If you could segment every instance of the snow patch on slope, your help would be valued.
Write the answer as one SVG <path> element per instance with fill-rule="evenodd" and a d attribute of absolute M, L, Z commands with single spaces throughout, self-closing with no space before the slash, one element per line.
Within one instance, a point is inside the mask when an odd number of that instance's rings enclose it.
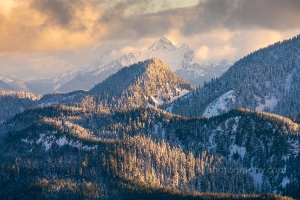
<path fill-rule="evenodd" d="M 279 100 L 274 97 L 269 98 L 271 99 L 266 99 L 264 104 L 260 103 L 256 108 L 256 111 L 262 111 L 266 109 L 270 110 L 271 112 L 274 109 L 278 102 L 278 101 Z M 260 98 L 257 98 L 259 102 L 260 102 Z"/>
<path fill-rule="evenodd" d="M 265 110 L 269 112 L 274 110 L 274 109 L 278 103 L 278 99 L 277 99 L 273 96 L 270 97 L 272 98 L 266 98 L 265 103 L 258 103 L 260 104 L 256 107 L 256 111 L 263 111 Z M 285 82 L 285 91 L 289 92 L 291 86 L 293 73 L 296 71 L 294 71 L 288 74 L 287 75 Z M 260 97 L 256 97 L 256 99 L 259 101 L 257 102 L 261 102 L 261 98 Z M 269 81 L 265 84 L 269 87 L 270 87 L 270 83 Z"/>
<path fill-rule="evenodd" d="M 40 134 L 40 138 L 36 141 L 36 145 L 37 144 L 43 143 L 42 144 L 46 151 L 48 151 L 52 146 L 53 142 L 55 139 L 56 138 L 52 135 L 48 136 L 45 135 L 47 134 Z M 56 132 L 53 132 L 53 134 L 56 134 Z"/>
<path fill-rule="evenodd" d="M 297 155 L 299 152 L 300 148 L 299 141 L 291 140 L 289 140 L 288 143 L 290 147 L 289 151 L 290 151 L 292 155 Z"/>
<path fill-rule="evenodd" d="M 151 96 L 151 98 L 155 104 L 155 106 L 162 105 L 164 102 L 162 98 L 162 92 L 160 89 L 157 94 L 157 96 Z"/>
<path fill-rule="evenodd" d="M 233 145 L 231 145 L 230 150 L 230 157 L 234 156 L 233 155 L 233 154 L 238 153 L 241 157 L 243 159 L 246 152 L 246 148 L 244 147 L 240 147 L 235 144 Z"/>
<path fill-rule="evenodd" d="M 154 129 L 153 133 L 154 135 L 158 135 L 160 133 L 158 131 L 160 127 L 161 133 L 160 137 L 161 136 L 164 140 L 165 136 L 165 130 L 162 125 L 162 123 L 159 123 L 154 125 Z"/>
<path fill-rule="evenodd" d="M 210 147 L 208 147 L 212 150 L 216 150 L 217 146 L 216 142 L 215 144 L 215 138 L 214 140 L 215 134 L 216 133 L 214 133 L 210 135 L 209 138 L 209 143 Z"/>
<path fill-rule="evenodd" d="M 57 140 L 56 142 L 60 147 L 65 145 L 68 144 L 67 140 L 65 136 L 62 137 L 58 139 L 60 140 Z"/>
<path fill-rule="evenodd" d="M 262 182 L 262 178 L 263 174 L 261 172 L 257 172 L 255 168 L 254 169 L 250 174 L 252 177 L 255 183 L 255 184 L 259 186 L 259 188 L 261 188 Z"/>
<path fill-rule="evenodd" d="M 290 181 L 287 177 L 284 177 L 281 184 L 284 189 L 286 186 Z"/>
<path fill-rule="evenodd" d="M 69 139 L 65 136 L 59 137 L 59 138 L 56 136 L 58 132 L 54 131 L 49 134 L 41 133 L 35 142 L 33 141 L 35 140 L 29 140 L 28 138 L 24 139 L 24 138 L 20 140 L 23 142 L 29 144 L 34 144 L 32 143 L 38 144 L 42 144 L 42 145 L 46 152 L 47 151 L 55 144 L 56 144 L 60 147 L 62 147 L 66 145 L 68 145 L 75 148 L 81 148 L 84 150 L 85 150 L 89 151 L 97 148 L 97 145 L 92 146 L 88 146 L 84 145 L 82 147 L 80 142 L 73 139 Z M 32 146 L 32 148 L 31 151 L 33 148 Z"/>
<path fill-rule="evenodd" d="M 189 93 L 191 91 L 184 89 L 176 88 L 176 93 L 180 95 L 177 95 L 173 94 L 172 90 L 169 87 L 168 89 L 168 94 L 170 97 L 170 101 L 168 102 L 172 102 L 181 97 Z M 152 96 L 150 97 L 153 102 L 155 103 L 154 107 L 161 105 L 165 103 L 162 97 L 162 89 L 158 90 L 158 91 L 156 96 Z M 148 106 L 154 106 L 150 103 L 148 103 Z"/>
<path fill-rule="evenodd" d="M 50 102 L 46 103 L 42 103 L 38 104 L 37 108 L 38 107 L 45 107 L 54 105 L 58 105 L 60 103 L 56 102 Z"/>
<path fill-rule="evenodd" d="M 235 101 L 235 99 L 234 90 L 231 90 L 222 95 L 216 100 L 208 105 L 208 106 L 204 111 L 203 116 L 211 117 L 219 115 L 225 112 L 228 112 L 232 105 Z"/>
<path fill-rule="evenodd" d="M 14 81 L 13 80 L 7 77 L 1 76 L 0 75 L 0 80 L 1 80 L 6 83 L 10 83 Z"/>

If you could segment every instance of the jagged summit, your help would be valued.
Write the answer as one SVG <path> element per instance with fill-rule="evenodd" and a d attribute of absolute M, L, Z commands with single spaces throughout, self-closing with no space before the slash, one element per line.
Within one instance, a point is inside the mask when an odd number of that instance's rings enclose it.
<path fill-rule="evenodd" d="M 172 44 L 172 42 L 164 36 L 163 35 L 160 39 L 161 42 L 164 43 Z"/>
<path fill-rule="evenodd" d="M 162 50 L 166 50 L 170 51 L 172 50 L 176 50 L 176 48 L 171 41 L 166 38 L 163 35 L 159 40 L 155 41 L 152 46 L 149 47 L 148 50 L 153 51 L 155 51 L 159 49 Z"/>

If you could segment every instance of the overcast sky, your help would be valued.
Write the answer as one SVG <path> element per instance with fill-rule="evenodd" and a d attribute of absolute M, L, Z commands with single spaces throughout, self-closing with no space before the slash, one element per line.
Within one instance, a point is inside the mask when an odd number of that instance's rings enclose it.
<path fill-rule="evenodd" d="M 187 44 L 196 52 L 195 61 L 200 63 L 215 60 L 237 60 L 251 52 L 275 42 L 295 36 L 300 34 L 300 0 L 294 0 L 170 0 L 0 0 L 0 75 L 14 74 L 18 76 L 36 75 L 47 76 L 61 73 L 71 69 L 89 65 L 99 57 L 101 53 L 111 44 L 117 45 L 121 50 L 116 56 L 127 53 L 143 50 L 149 46 L 156 40 L 163 36 L 169 39 L 177 46 Z"/>

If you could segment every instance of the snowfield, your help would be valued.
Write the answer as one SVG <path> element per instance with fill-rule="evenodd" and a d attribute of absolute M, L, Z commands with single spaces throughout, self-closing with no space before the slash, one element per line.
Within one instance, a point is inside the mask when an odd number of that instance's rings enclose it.
<path fill-rule="evenodd" d="M 189 91 L 185 89 L 176 88 L 176 92 L 179 92 L 179 95 L 175 96 L 171 90 L 172 89 L 168 88 L 168 93 L 170 97 L 170 102 L 172 102 L 181 97 L 189 93 L 191 91 Z M 161 89 L 156 93 L 159 95 L 155 96 L 157 97 L 151 96 L 152 101 L 156 104 L 154 105 L 153 105 L 149 103 L 148 102 L 148 106 L 154 106 L 156 107 L 165 103 L 162 98 L 162 97 L 161 93 L 162 95 Z"/>
<path fill-rule="evenodd" d="M 222 95 L 216 100 L 209 104 L 207 108 L 204 111 L 203 116 L 211 117 L 216 116 L 229 111 L 232 105 L 235 101 L 234 90 L 231 90 Z"/>

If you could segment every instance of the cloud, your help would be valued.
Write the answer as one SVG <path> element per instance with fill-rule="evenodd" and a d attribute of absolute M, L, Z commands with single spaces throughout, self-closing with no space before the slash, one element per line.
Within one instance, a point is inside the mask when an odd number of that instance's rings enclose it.
<path fill-rule="evenodd" d="M 207 60 L 209 57 L 209 51 L 210 53 L 209 47 L 205 46 L 203 46 L 199 48 L 195 53 L 195 55 L 196 59 L 203 60 Z"/>
<path fill-rule="evenodd" d="M 284 1 L 280 0 L 221 0 L 223 1 L 215 0 L 207 0 L 205 1 L 200 1 L 196 7 L 190 9 L 189 14 L 182 29 L 182 33 L 186 35 L 199 34 L 199 33 L 208 32 L 213 29 L 222 28 L 226 28 L 232 30 L 255 29 L 285 30 L 288 29 L 296 29 L 300 27 L 300 11 L 300 0 L 288 0 Z"/>
<path fill-rule="evenodd" d="M 178 8 L 172 8 L 171 0 L 156 1 L 142 0 L 138 1 L 134 0 L 34 0 L 6 0 L 13 3 L 6 3 L 2 10 L 0 7 L 0 51 L 46 51 L 68 49 L 72 49 L 89 45 L 95 43 L 111 41 L 136 40 L 143 38 L 148 38 L 159 37 L 166 34 L 175 29 L 180 30 L 181 35 L 191 37 L 189 36 L 209 33 L 218 29 L 234 31 L 256 29 L 284 30 L 300 28 L 300 0 L 226 0 L 205 0 L 199 1 L 198 5 Z"/>
<path fill-rule="evenodd" d="M 58 25 L 62 27 L 69 27 L 73 18 L 75 17 L 72 13 L 76 12 L 76 8 L 80 6 L 81 2 L 77 0 L 73 0 L 72 2 L 64 0 L 45 0 L 36 0 L 31 3 L 31 7 L 34 8 L 39 11 L 46 14 L 48 23 L 51 22 L 51 24 Z"/>
<path fill-rule="evenodd" d="M 203 34 L 219 29 L 227 29 L 231 31 L 258 29 L 267 29 L 275 31 L 281 31 L 289 29 L 298 29 L 300 26 L 300 0 L 288 0 L 284 1 L 280 0 L 203 0 L 199 1 L 198 5 L 179 8 L 172 8 L 169 2 L 164 0 L 161 5 L 158 1 L 150 1 L 146 0 L 136 1 L 132 0 L 124 1 L 119 1 L 114 1 L 116 3 L 104 12 L 101 20 L 108 28 L 110 33 L 104 38 L 108 40 L 128 40 L 139 39 L 145 37 L 158 37 L 162 35 L 168 34 L 171 30 L 178 29 L 182 35 L 189 36 Z M 155 9 L 153 2 L 157 4 Z M 164 6 L 164 9 L 157 9 Z M 159 10 L 156 12 L 149 12 Z"/>
<path fill-rule="evenodd" d="M 0 55 L 1 70 L 0 75 L 7 75 L 11 74 L 22 77 L 22 76 L 39 75 L 37 76 L 47 77 L 55 75 L 59 75 L 63 73 L 73 69 L 78 68 L 85 66 L 86 67 L 97 59 L 99 59 L 99 57 L 109 46 L 108 44 L 99 46 L 93 45 L 76 49 L 70 50 L 39 52 L 2 52 Z"/>
<path fill-rule="evenodd" d="M 163 18 L 159 13 L 161 12 L 155 12 L 163 9 L 170 8 L 171 5 L 169 0 L 158 1 L 140 0 L 139 1 L 133 0 L 129 0 L 125 1 L 112 1 L 115 2 L 112 6 L 105 10 L 101 19 L 101 23 L 103 23 L 108 27 L 110 34 L 107 35 L 106 40 L 116 40 L 139 39 L 145 37 L 160 36 L 167 32 L 166 31 L 174 25 L 171 22 L 169 17 Z"/>
<path fill-rule="evenodd" d="M 195 62 L 205 62 L 209 60 L 218 60 L 223 59 L 236 60 L 251 52 L 283 39 L 294 36 L 300 33 L 300 0 L 200 0 L 198 4 L 193 6 L 173 8 L 174 0 L 138 0 L 9 0 L 5 0 L 5 3 L 0 5 L 0 53 L 1 73 L 38 74 L 46 75 L 52 73 L 58 73 L 78 67 L 86 66 L 98 59 L 101 53 L 105 49 L 105 45 L 115 44 L 120 47 L 120 51 L 115 51 L 112 56 L 116 58 L 126 53 L 135 52 L 145 49 L 163 35 L 172 40 L 177 47 L 187 43 L 195 52 Z M 92 50 L 98 46 L 100 50 Z"/>
<path fill-rule="evenodd" d="M 300 24 L 300 0 L 284 0 L 286 1 L 278 0 L 250 0 L 252 1 L 243 0 L 238 3 L 236 8 L 225 23 L 227 27 L 236 28 L 242 27 L 247 28 L 251 27 L 268 29 L 275 30 L 282 30 L 299 28 Z"/>
<path fill-rule="evenodd" d="M 8 12 L 7 8 L 0 8 L 0 51 L 49 51 L 75 48 L 87 45 L 99 40 L 106 33 L 106 29 L 104 25 L 100 23 L 101 15 L 100 11 L 88 0 L 29 0 L 19 1 L 15 0 L 14 6 L 11 6 Z"/>
<path fill-rule="evenodd" d="M 257 30 L 250 30 L 237 32 L 229 39 L 228 43 L 238 50 L 235 55 L 238 59 L 254 51 L 258 50 L 267 46 L 274 43 L 290 37 L 296 35 L 296 32 L 290 31 L 286 32 L 282 31 L 277 31 L 265 29 L 261 29 Z"/>

